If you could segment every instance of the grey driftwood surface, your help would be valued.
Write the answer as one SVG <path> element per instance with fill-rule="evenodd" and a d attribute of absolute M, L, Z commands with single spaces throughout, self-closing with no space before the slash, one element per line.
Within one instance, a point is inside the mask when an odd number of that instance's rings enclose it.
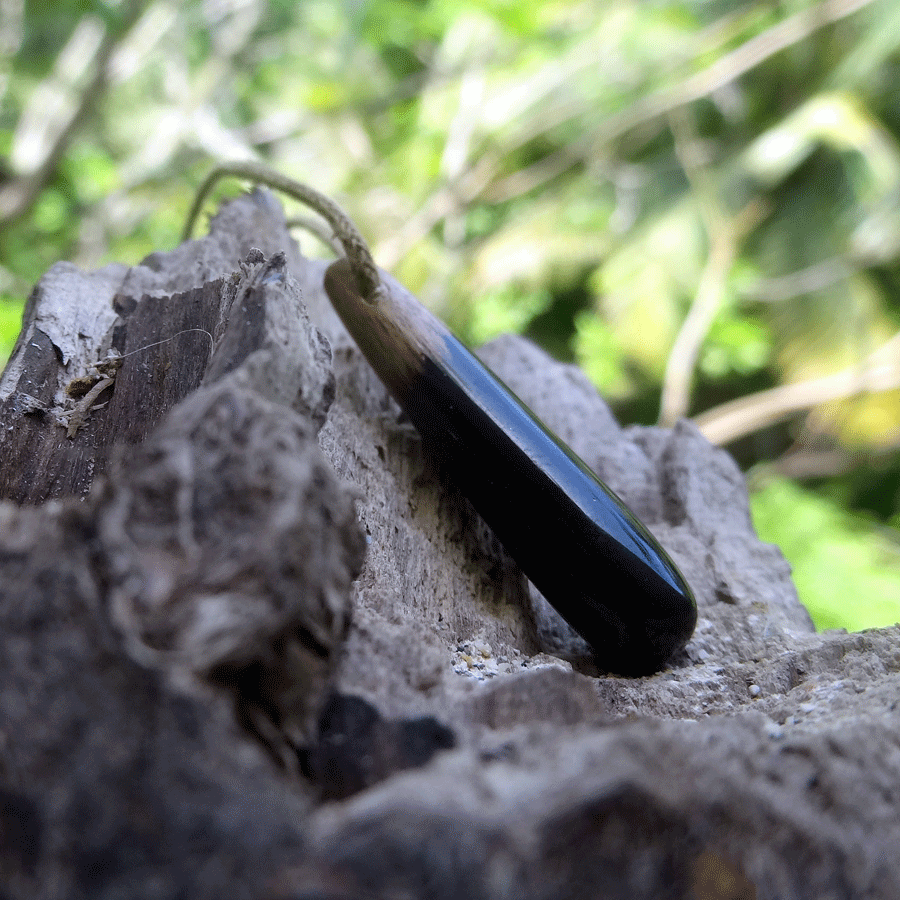
<path fill-rule="evenodd" d="M 490 366 L 628 502 L 674 557 L 697 593 L 700 615 L 695 637 L 664 672 L 630 680 L 593 669 L 577 639 L 537 595 L 455 488 L 421 456 L 419 441 L 336 320 L 321 289 L 325 262 L 303 258 L 271 196 L 258 191 L 223 206 L 207 236 L 133 266 L 113 265 L 89 274 L 59 263 L 34 288 L 19 346 L 0 382 L 0 792 L 0 898 L 499 898 L 894 899 L 900 896 L 900 631 L 815 634 L 778 549 L 758 542 L 751 525 L 744 482 L 733 461 L 690 427 L 621 429 L 584 376 L 519 338 L 504 337 L 479 351 Z M 112 348 L 124 355 L 114 382 L 86 411 L 66 391 Z"/>

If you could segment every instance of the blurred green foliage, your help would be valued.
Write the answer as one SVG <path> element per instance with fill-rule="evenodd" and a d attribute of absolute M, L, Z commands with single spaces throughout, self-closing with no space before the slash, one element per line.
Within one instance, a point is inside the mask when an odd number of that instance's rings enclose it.
<path fill-rule="evenodd" d="M 800 592 L 821 625 L 860 627 L 900 620 L 900 539 L 900 340 L 900 225 L 900 7 L 891 0 L 612 2 L 473 0 L 60 0 L 50 5 L 3 0 L 0 21 L 0 354 L 12 347 L 23 300 L 44 270 L 61 258 L 89 268 L 175 246 L 194 189 L 215 160 L 258 159 L 340 198 L 366 234 L 380 263 L 392 269 L 472 343 L 509 330 L 525 331 L 559 357 L 580 363 L 627 422 L 692 416 L 747 469 L 802 479 L 804 487 L 766 475 L 752 502 L 762 536 L 780 543 L 793 564 Z"/>
<path fill-rule="evenodd" d="M 896 621 L 900 607 L 897 590 L 900 579 L 900 546 L 894 534 L 871 516 L 853 515 L 822 496 L 784 479 L 772 479 L 752 495 L 752 508 L 757 528 L 779 546 L 793 565 L 793 574 L 800 593 L 818 627 L 856 630 Z"/>

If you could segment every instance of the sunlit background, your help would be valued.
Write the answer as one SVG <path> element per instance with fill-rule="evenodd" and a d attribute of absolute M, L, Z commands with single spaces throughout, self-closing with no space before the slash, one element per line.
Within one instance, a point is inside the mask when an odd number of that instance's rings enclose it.
<path fill-rule="evenodd" d="M 359 224 L 382 266 L 391 269 L 472 344 L 512 329 L 530 335 L 557 357 L 583 366 L 624 423 L 668 423 L 689 415 L 712 441 L 729 449 L 747 473 L 758 531 L 792 561 L 799 592 L 820 627 L 864 628 L 900 620 L 900 5 L 894 0 L 616 2 L 345 0 L 147 0 L 0 2 L 0 357 L 5 358 L 18 331 L 22 305 L 37 277 L 58 259 L 89 268 L 114 260 L 135 264 L 151 250 L 175 247 L 194 190 L 215 160 L 259 159 L 338 198 Z M 304 236 L 307 254 L 327 253 Z"/>

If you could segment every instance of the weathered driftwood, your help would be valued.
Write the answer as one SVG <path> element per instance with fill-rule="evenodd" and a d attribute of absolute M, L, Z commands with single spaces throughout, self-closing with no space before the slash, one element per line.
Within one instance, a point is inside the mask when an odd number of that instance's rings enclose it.
<path fill-rule="evenodd" d="M 900 895 L 900 755 L 898 630 L 817 635 L 797 600 L 784 559 L 752 533 L 743 481 L 733 462 L 690 427 L 620 429 L 586 379 L 519 338 L 504 338 L 483 349 L 486 361 L 627 500 L 670 552 L 696 590 L 701 616 L 696 635 L 668 670 L 650 678 L 625 679 L 592 670 L 576 638 L 529 586 L 461 496 L 421 455 L 418 440 L 332 315 L 320 287 L 325 263 L 303 259 L 286 230 L 279 206 L 258 191 L 225 206 L 206 237 L 132 267 L 113 266 L 92 274 L 57 265 L 34 290 L 19 348 L 0 383 L 2 478 L 0 531 L 0 894 L 11 897 L 530 898 L 894 898 Z M 112 346 L 125 355 L 102 394 L 66 399 L 65 387 L 84 375 L 88 394 L 105 376 L 92 367 Z"/>

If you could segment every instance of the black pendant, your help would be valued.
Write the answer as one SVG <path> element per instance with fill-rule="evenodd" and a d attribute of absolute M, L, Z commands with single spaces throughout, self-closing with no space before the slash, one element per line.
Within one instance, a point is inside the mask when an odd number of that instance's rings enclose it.
<path fill-rule="evenodd" d="M 342 259 L 328 268 L 324 285 L 333 305 L 371 365 L 416 426 L 427 449 L 456 482 L 535 586 L 592 648 L 600 668 L 633 676 L 655 672 L 689 640 L 697 620 L 696 603 L 689 587 L 664 550 L 622 501 L 433 315 L 396 282 L 383 275 L 384 290 L 374 303 L 361 298 L 348 263 Z"/>

